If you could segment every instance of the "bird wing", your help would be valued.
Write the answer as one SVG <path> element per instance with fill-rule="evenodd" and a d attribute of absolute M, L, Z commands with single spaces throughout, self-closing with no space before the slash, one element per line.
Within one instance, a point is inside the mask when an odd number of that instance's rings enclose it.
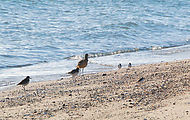
<path fill-rule="evenodd" d="M 75 74 L 73 73 L 77 72 L 79 71 L 77 69 L 73 69 L 72 71 L 68 72 L 68 74 Z"/>
<path fill-rule="evenodd" d="M 87 64 L 88 60 L 82 60 L 78 62 L 77 68 L 83 68 L 87 66 Z"/>
<path fill-rule="evenodd" d="M 68 74 L 72 74 L 74 70 L 73 70 L 69 72 L 68 73 Z"/>
<path fill-rule="evenodd" d="M 19 83 L 16 85 L 21 85 L 25 83 L 26 82 L 26 78 L 24 79 Z"/>
<path fill-rule="evenodd" d="M 23 79 L 21 82 L 16 85 L 21 85 L 23 81 Z"/>
<path fill-rule="evenodd" d="M 84 61 L 85 60 L 81 60 L 78 62 L 78 66 L 82 65 Z"/>

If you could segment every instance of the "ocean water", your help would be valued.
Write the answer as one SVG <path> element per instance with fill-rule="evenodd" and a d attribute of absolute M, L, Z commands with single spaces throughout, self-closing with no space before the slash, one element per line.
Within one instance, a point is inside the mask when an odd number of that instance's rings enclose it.
<path fill-rule="evenodd" d="M 117 64 L 121 63 L 125 68 L 130 61 L 134 65 L 144 64 L 168 61 L 184 59 L 190 58 L 190 1 L 186 0 L 112 0 L 0 0 L 0 88 L 7 86 L 13 86 L 28 75 L 32 77 L 32 81 L 53 80 L 63 77 L 68 77 L 67 72 L 75 68 L 79 60 L 82 59 L 85 53 L 89 53 L 89 64 L 84 73 L 92 73 L 116 69 Z"/>

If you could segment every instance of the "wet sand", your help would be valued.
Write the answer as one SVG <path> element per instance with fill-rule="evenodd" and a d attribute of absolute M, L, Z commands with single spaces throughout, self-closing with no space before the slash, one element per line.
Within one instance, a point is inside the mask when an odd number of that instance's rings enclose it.
<path fill-rule="evenodd" d="M 180 61 L 143 65 L 106 72 L 102 72 L 94 74 L 88 74 L 81 76 L 77 76 L 75 80 L 71 78 L 66 78 L 58 80 L 42 82 L 30 83 L 26 88 L 27 92 L 24 92 L 21 86 L 16 86 L 8 90 L 0 91 L 0 120 L 31 119 L 36 120 L 34 119 L 67 120 L 73 120 L 77 119 L 82 120 L 98 120 L 96 119 L 105 120 L 155 120 L 159 119 L 174 120 L 186 120 L 190 119 L 190 60 L 184 60 Z M 142 81 L 138 82 L 142 77 Z"/>

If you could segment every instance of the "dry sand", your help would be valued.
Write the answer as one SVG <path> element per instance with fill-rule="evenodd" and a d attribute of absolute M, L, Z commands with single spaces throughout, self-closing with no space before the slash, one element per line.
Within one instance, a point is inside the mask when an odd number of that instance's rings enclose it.
<path fill-rule="evenodd" d="M 184 60 L 175 62 L 144 65 L 137 66 L 130 68 L 123 68 L 119 70 L 112 71 L 93 74 L 89 74 L 81 76 L 77 76 L 75 81 L 70 78 L 66 78 L 58 80 L 42 82 L 30 83 L 26 88 L 27 92 L 24 92 L 21 86 L 16 86 L 8 90 L 0 91 L 0 120 L 9 120 L 32 119 L 66 120 L 108 120 L 158 120 L 156 119 L 165 120 L 190 120 L 190 60 Z M 140 82 L 136 82 L 142 77 L 145 79 Z"/>

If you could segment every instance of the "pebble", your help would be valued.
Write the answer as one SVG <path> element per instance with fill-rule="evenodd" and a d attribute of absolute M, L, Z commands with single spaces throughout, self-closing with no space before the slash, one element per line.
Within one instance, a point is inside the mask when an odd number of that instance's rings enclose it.
<path fill-rule="evenodd" d="M 187 116 L 189 113 L 189 111 L 186 111 Z"/>
<path fill-rule="evenodd" d="M 108 82 L 103 82 L 103 84 L 106 84 Z"/>
<path fill-rule="evenodd" d="M 133 108 L 133 106 L 129 106 L 129 108 Z"/>
<path fill-rule="evenodd" d="M 106 76 L 108 74 L 103 73 L 105 74 L 102 74 L 102 76 Z"/>

